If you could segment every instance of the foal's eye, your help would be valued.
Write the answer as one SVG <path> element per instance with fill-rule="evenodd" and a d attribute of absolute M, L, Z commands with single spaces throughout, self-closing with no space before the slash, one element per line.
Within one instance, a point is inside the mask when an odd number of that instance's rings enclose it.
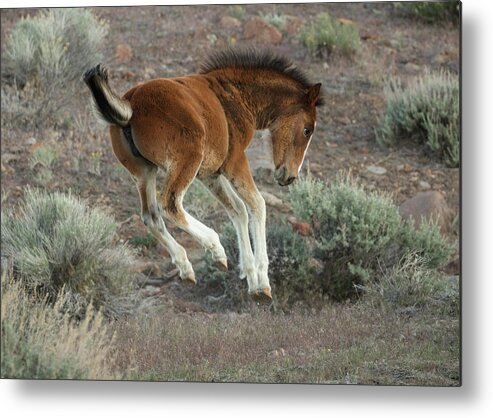
<path fill-rule="evenodd" d="M 308 137 L 311 133 L 312 131 L 308 128 L 304 128 L 303 133 L 305 137 Z"/>

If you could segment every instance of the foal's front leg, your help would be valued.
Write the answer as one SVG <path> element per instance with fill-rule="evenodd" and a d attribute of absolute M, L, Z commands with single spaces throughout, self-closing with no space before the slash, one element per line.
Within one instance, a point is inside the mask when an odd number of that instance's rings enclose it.
<path fill-rule="evenodd" d="M 240 272 L 240 277 L 247 279 L 249 292 L 256 294 L 258 287 L 257 271 L 254 256 L 251 245 L 248 228 L 248 213 L 244 203 L 235 192 L 227 179 L 223 175 L 209 177 L 201 181 L 207 186 L 211 192 L 221 203 L 227 212 L 236 230 L 238 241 Z"/>
<path fill-rule="evenodd" d="M 265 224 L 266 222 L 266 209 L 265 202 L 254 182 L 246 155 L 242 154 L 225 167 L 225 175 L 231 183 L 235 190 L 245 203 L 250 213 L 250 229 L 253 241 L 258 284 L 256 289 L 251 289 L 250 292 L 253 298 L 261 301 L 265 300 L 269 302 L 272 298 L 268 275 L 268 268 L 269 262 L 267 253 Z"/>

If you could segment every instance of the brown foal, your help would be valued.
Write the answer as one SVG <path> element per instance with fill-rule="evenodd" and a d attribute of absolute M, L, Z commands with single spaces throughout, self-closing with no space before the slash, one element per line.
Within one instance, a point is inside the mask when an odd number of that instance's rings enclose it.
<path fill-rule="evenodd" d="M 182 206 L 183 197 L 194 178 L 200 179 L 225 208 L 237 232 L 240 255 L 240 272 L 247 280 L 250 295 L 257 301 L 271 300 L 265 230 L 266 214 L 265 203 L 254 182 L 245 152 L 252 139 L 255 130 L 268 130 L 273 149 L 276 181 L 283 186 L 290 184 L 297 178 L 316 125 L 316 107 L 322 103 L 320 92 L 321 83 L 311 84 L 304 74 L 284 58 L 268 53 L 230 50 L 212 55 L 201 66 L 199 74 L 174 78 L 152 80 L 135 86 L 121 98 L 109 87 L 107 70 L 100 65 L 86 72 L 84 78 L 92 93 L 99 115 L 109 124 L 113 150 L 118 159 L 134 178 L 140 195 L 143 221 L 152 233 L 167 249 L 179 271 L 182 280 L 195 283 L 195 275 L 184 248 L 169 234 L 161 215 L 192 235 L 205 249 L 209 250 L 220 268 L 227 269 L 227 259 L 217 233 L 188 214 Z M 166 172 L 159 203 L 156 196 L 156 175 L 159 168 Z M 249 226 L 253 242 L 253 249 L 250 241 Z"/>

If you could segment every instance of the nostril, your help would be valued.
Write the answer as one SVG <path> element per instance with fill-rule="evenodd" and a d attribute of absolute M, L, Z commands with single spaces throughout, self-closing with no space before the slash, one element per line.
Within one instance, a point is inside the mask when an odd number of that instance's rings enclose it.
<path fill-rule="evenodd" d="M 297 177 L 292 176 L 287 179 L 287 183 L 289 184 L 293 183 L 296 178 Z"/>

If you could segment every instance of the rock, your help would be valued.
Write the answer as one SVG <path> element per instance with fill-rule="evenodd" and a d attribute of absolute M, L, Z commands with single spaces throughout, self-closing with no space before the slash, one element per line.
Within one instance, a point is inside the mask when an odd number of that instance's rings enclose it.
<path fill-rule="evenodd" d="M 457 254 L 449 263 L 442 268 L 442 271 L 449 275 L 454 276 L 459 276 L 460 274 L 460 258 Z"/>
<path fill-rule="evenodd" d="M 227 28 L 236 28 L 241 26 L 241 21 L 233 17 L 229 16 L 224 16 L 220 19 L 220 23 L 222 27 Z"/>
<path fill-rule="evenodd" d="M 377 166 L 373 166 L 373 165 L 367 167 L 367 171 L 373 174 L 378 175 L 382 175 L 388 172 L 387 171 L 384 167 Z"/>
<path fill-rule="evenodd" d="M 265 191 L 261 191 L 261 195 L 262 195 L 265 201 L 266 205 L 273 207 L 277 209 L 282 212 L 289 212 L 291 208 L 290 207 L 290 206 L 276 196 L 270 193 Z"/>
<path fill-rule="evenodd" d="M 246 154 L 249 160 L 250 166 L 257 179 L 272 183 L 273 179 L 274 168 L 271 140 L 267 131 L 260 131 L 255 134 L 253 139 L 246 151 Z"/>
<path fill-rule="evenodd" d="M 407 164 L 400 164 L 396 166 L 397 171 L 404 171 L 405 173 L 409 173 L 413 171 L 413 167 L 410 165 L 406 163 Z"/>
<path fill-rule="evenodd" d="M 287 221 L 291 224 L 294 230 L 300 235 L 304 236 L 308 236 L 312 235 L 312 230 L 311 225 L 305 222 L 300 222 L 297 218 L 293 216 L 289 216 L 288 218 L 287 216 Z"/>
<path fill-rule="evenodd" d="M 128 62 L 132 59 L 133 55 L 131 47 L 127 44 L 118 44 L 116 48 L 115 55 L 115 59 L 120 63 L 124 63 Z"/>
<path fill-rule="evenodd" d="M 406 219 L 413 219 L 415 227 L 418 228 L 421 224 L 423 219 L 430 220 L 436 220 L 439 224 L 442 233 L 447 233 L 449 226 L 452 213 L 451 209 L 448 206 L 443 195 L 437 191 L 429 191 L 425 192 L 419 192 L 413 197 L 400 204 L 399 211 L 402 217 Z"/>
<path fill-rule="evenodd" d="M 424 181 L 419 181 L 419 188 L 424 191 L 429 190 L 431 189 L 431 185 L 428 182 Z"/>
<path fill-rule="evenodd" d="M 282 39 L 282 35 L 280 31 L 275 27 L 267 23 L 259 16 L 255 16 L 247 21 L 244 26 L 244 35 L 245 39 L 250 40 L 256 41 L 260 43 L 271 44 L 275 45 L 280 43 Z"/>

